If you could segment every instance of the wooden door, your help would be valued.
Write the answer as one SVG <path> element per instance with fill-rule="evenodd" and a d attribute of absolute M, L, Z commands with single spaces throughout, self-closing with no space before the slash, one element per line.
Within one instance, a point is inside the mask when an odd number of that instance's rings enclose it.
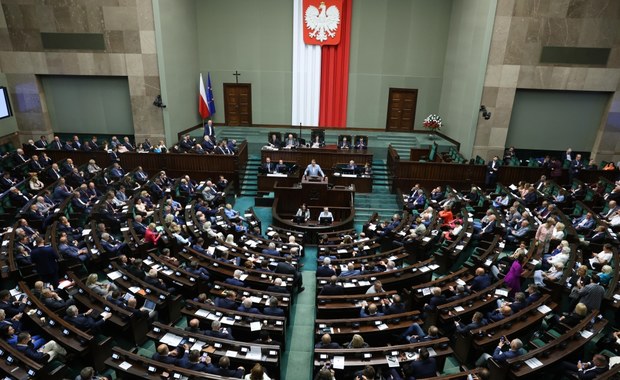
<path fill-rule="evenodd" d="M 415 118 L 418 89 L 408 89 L 390 88 L 389 93 L 387 116 L 386 131 L 405 132 L 413 131 Z"/>
<path fill-rule="evenodd" d="M 251 93 L 251 84 L 242 84 L 224 83 L 224 97 L 225 119 L 225 124 L 234 126 L 239 125 L 252 125 Z"/>

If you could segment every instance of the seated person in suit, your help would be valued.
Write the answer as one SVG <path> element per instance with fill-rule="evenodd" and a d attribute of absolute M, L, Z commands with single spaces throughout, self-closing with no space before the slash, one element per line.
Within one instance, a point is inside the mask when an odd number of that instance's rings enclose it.
<path fill-rule="evenodd" d="M 144 281 L 150 285 L 159 289 L 165 291 L 172 293 L 176 290 L 172 287 L 167 287 L 167 286 L 162 279 L 158 278 L 158 272 L 155 268 L 151 268 L 148 272 L 144 279 Z"/>
<path fill-rule="evenodd" d="M 350 160 L 349 163 L 343 168 L 347 171 L 345 172 L 349 172 L 354 175 L 358 167 L 357 166 L 354 161 L 355 160 Z"/>
<path fill-rule="evenodd" d="M 243 299 L 242 303 L 237 309 L 237 311 L 254 314 L 262 314 L 257 308 L 253 307 L 253 303 L 251 298 L 247 298 Z"/>
<path fill-rule="evenodd" d="M 236 369 L 229 368 L 230 364 L 230 359 L 226 356 L 222 356 L 219 361 L 217 366 L 212 364 L 207 368 L 206 372 L 209 373 L 226 377 L 242 378 L 245 371 L 244 367 L 240 366 Z"/>
<path fill-rule="evenodd" d="M 211 364 L 211 359 L 208 355 L 204 358 L 201 357 L 201 352 L 196 349 L 191 351 L 188 353 L 186 352 L 183 357 L 179 360 L 178 365 L 183 368 L 189 369 L 195 371 L 206 372 L 208 368 Z"/>
<path fill-rule="evenodd" d="M 235 292 L 231 290 L 226 290 L 222 292 L 223 299 L 222 297 L 216 297 L 216 298 L 214 302 L 215 306 L 223 308 L 232 310 L 236 310 L 237 306 L 236 299 L 236 292 Z"/>
<path fill-rule="evenodd" d="M 283 147 L 286 149 L 291 149 L 296 148 L 298 147 L 298 143 L 297 139 L 294 138 L 292 134 L 288 134 L 288 135 L 283 144 Z"/>
<path fill-rule="evenodd" d="M 289 171 L 289 169 L 283 160 L 279 160 L 276 166 L 275 172 L 280 173 L 287 174 Z"/>
<path fill-rule="evenodd" d="M 271 158 L 270 157 L 266 157 L 265 161 L 266 162 L 261 165 L 260 170 L 261 173 L 272 173 L 276 171 L 276 164 L 271 162 Z"/>
<path fill-rule="evenodd" d="M 283 145 L 282 144 L 280 140 L 277 136 L 276 134 L 272 134 L 270 139 L 269 140 L 269 146 L 273 147 L 274 148 L 279 148 Z"/>
<path fill-rule="evenodd" d="M 232 285 L 243 287 L 245 286 L 245 284 L 240 278 L 243 274 L 244 273 L 240 270 L 235 270 L 233 274 L 233 278 L 229 278 L 225 280 L 225 283 Z"/>
<path fill-rule="evenodd" d="M 331 267 L 331 258 L 326 256 L 323 260 L 323 265 L 319 266 L 316 271 L 316 277 L 328 277 L 335 276 L 336 274 L 335 270 Z"/>
<path fill-rule="evenodd" d="M 185 327 L 185 331 L 186 331 L 199 334 L 203 334 L 204 332 L 200 328 L 200 322 L 197 318 L 193 318 L 187 323 L 189 324 Z"/>
<path fill-rule="evenodd" d="M 484 268 L 480 267 L 475 270 L 475 276 L 470 285 L 469 288 L 470 291 L 479 292 L 491 285 L 491 275 L 486 273 L 485 272 Z"/>
<path fill-rule="evenodd" d="M 284 310 L 283 309 L 278 307 L 278 298 L 271 296 L 268 301 L 268 305 L 263 309 L 263 313 L 267 315 L 276 316 L 285 316 Z"/>
<path fill-rule="evenodd" d="M 363 137 L 359 137 L 355 144 L 355 149 L 367 149 L 367 144 Z"/>
<path fill-rule="evenodd" d="M 331 336 L 330 335 L 326 333 L 321 337 L 321 341 L 315 344 L 315 348 L 324 349 L 338 349 L 342 347 L 336 342 L 332 342 Z"/>
<path fill-rule="evenodd" d="M 279 278 L 275 278 L 273 285 L 267 286 L 269 287 L 265 290 L 269 292 L 274 292 L 288 294 L 289 290 L 287 289 L 286 285 L 282 279 L 278 277 Z"/>
<path fill-rule="evenodd" d="M 231 334 L 227 328 L 222 328 L 221 326 L 221 322 L 217 320 L 213 320 L 211 324 L 211 330 L 207 330 L 203 333 L 208 336 L 225 339 L 234 340 L 233 336 Z"/>
<path fill-rule="evenodd" d="M 504 319 L 512 315 L 514 313 L 513 312 L 512 308 L 508 305 L 504 305 L 499 308 L 487 314 L 487 318 L 490 322 L 491 323 L 499 321 Z"/>
<path fill-rule="evenodd" d="M 323 287 L 320 293 L 320 295 L 327 295 L 325 296 L 334 295 L 343 295 L 344 293 L 344 287 L 341 285 L 336 284 L 338 280 L 337 276 L 333 275 L 332 277 L 331 275 L 329 282 L 325 285 Z"/>
<path fill-rule="evenodd" d="M 361 318 L 370 317 L 377 317 L 385 315 L 383 314 L 385 313 L 379 311 L 379 307 L 374 303 L 372 303 L 368 304 L 367 301 L 362 301 L 362 304 L 360 310 L 360 316 Z"/>
<path fill-rule="evenodd" d="M 98 333 L 104 325 L 106 318 L 96 320 L 88 315 L 93 311 L 90 309 L 86 312 L 82 314 L 79 313 L 78 309 L 75 305 L 71 305 L 66 309 L 66 313 L 65 320 L 78 328 L 83 331 L 89 331 L 93 333 Z"/>
<path fill-rule="evenodd" d="M 609 368 L 608 360 L 606 356 L 599 354 L 595 354 L 592 361 L 583 363 L 580 360 L 577 364 L 567 361 L 561 362 L 561 373 L 567 375 L 571 374 L 575 376 L 569 378 L 588 379 L 594 379 L 606 372 Z"/>
<path fill-rule="evenodd" d="M 338 146 L 339 149 L 350 149 L 351 147 L 350 143 L 347 138 L 348 137 L 343 137 L 341 141 Z"/>
<path fill-rule="evenodd" d="M 324 207 L 323 211 L 319 214 L 319 221 L 323 220 L 320 218 L 323 218 L 327 220 L 329 220 L 330 223 L 333 223 L 334 219 L 333 214 L 330 212 L 328 207 Z"/>
<path fill-rule="evenodd" d="M 472 322 L 466 325 L 460 322 L 456 321 L 455 320 L 456 330 L 459 333 L 464 334 L 470 331 L 478 329 L 484 326 L 488 323 L 481 312 L 475 312 L 472 317 Z"/>
<path fill-rule="evenodd" d="M 109 233 L 103 233 L 101 236 L 101 244 L 105 251 L 110 257 L 117 256 L 125 251 L 127 244 L 123 242 L 116 241 Z"/>
<path fill-rule="evenodd" d="M 172 351 L 170 351 L 167 345 L 162 343 L 157 348 L 156 353 L 153 354 L 152 359 L 167 364 L 178 365 L 180 360 L 183 356 L 187 346 L 185 345 L 182 346 L 180 345 Z"/>
<path fill-rule="evenodd" d="M 484 352 L 476 362 L 476 366 L 480 367 L 485 365 L 488 359 L 492 357 L 498 364 L 505 364 L 506 360 L 514 358 L 525 354 L 527 352 L 522 348 L 524 343 L 519 339 L 514 339 L 510 341 L 505 337 L 501 337 L 497 347 L 496 347 L 492 356 Z M 501 350 L 505 346 L 509 346 L 509 350 L 505 351 Z"/>
<path fill-rule="evenodd" d="M 295 215 L 297 217 L 303 217 L 303 221 L 306 222 L 310 219 L 310 211 L 307 207 L 305 203 L 300 206 Z"/>
<path fill-rule="evenodd" d="M 319 134 L 317 134 L 313 137 L 312 141 L 311 148 L 320 148 L 324 146 L 325 146 L 324 140 L 323 140 Z"/>
<path fill-rule="evenodd" d="M 23 332 L 18 335 L 16 349 L 24 354 L 31 359 L 39 363 L 46 363 L 51 361 L 54 359 L 59 359 L 67 354 L 66 350 L 63 347 L 52 340 L 37 349 L 32 346 L 31 342 L 32 336 L 27 332 Z"/>
<path fill-rule="evenodd" d="M 430 357 L 428 349 L 424 347 L 422 347 L 419 352 L 419 355 L 417 359 L 409 363 L 403 370 L 415 378 L 419 379 L 431 377 L 435 377 L 437 373 L 437 365 L 435 359 Z"/>

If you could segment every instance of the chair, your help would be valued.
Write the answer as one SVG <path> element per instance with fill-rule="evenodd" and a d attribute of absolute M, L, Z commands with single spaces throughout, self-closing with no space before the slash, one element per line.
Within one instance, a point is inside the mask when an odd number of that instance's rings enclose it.
<path fill-rule="evenodd" d="M 270 143 L 271 143 L 273 134 L 274 135 L 276 135 L 277 140 L 280 141 L 281 144 L 282 140 L 281 132 L 278 132 L 270 131 L 268 135 L 267 141 Z"/>
<path fill-rule="evenodd" d="M 311 132 L 310 144 L 312 145 L 315 141 L 317 135 L 319 137 L 319 141 L 321 146 L 325 145 L 325 131 L 321 129 L 317 128 L 313 128 Z"/>
<path fill-rule="evenodd" d="M 355 149 L 367 149 L 368 145 L 368 136 L 366 135 L 356 135 L 354 140 L 353 141 Z M 360 145 L 360 139 L 362 143 L 361 147 Z"/>
<path fill-rule="evenodd" d="M 352 136 L 350 135 L 339 135 L 338 138 L 338 149 L 351 149 L 352 145 Z M 346 137 L 346 144 L 344 143 L 345 139 Z"/>

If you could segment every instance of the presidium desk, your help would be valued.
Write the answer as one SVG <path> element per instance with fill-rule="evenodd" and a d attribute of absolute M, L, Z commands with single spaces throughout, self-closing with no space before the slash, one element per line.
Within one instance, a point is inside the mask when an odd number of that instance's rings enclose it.
<path fill-rule="evenodd" d="M 267 150 L 261 150 L 261 164 L 265 163 L 268 156 L 273 164 L 281 160 L 290 165 L 295 164 L 300 169 L 287 175 L 276 175 L 258 174 L 258 190 L 271 192 L 274 188 L 276 182 L 281 186 L 292 186 L 299 183 L 307 165 L 314 159 L 321 168 L 326 176 L 328 176 L 330 185 L 341 186 L 347 186 L 354 185 L 356 191 L 360 193 L 372 193 L 372 177 L 368 176 L 341 175 L 335 171 L 335 167 L 340 164 L 348 164 L 351 159 L 361 168 L 367 163 L 372 164 L 373 154 L 370 150 L 339 150 L 336 145 L 328 145 L 321 148 L 310 148 Z"/>
<path fill-rule="evenodd" d="M 320 233 L 343 230 L 352 228 L 355 214 L 354 204 L 355 186 L 334 186 L 328 185 L 328 176 L 316 181 L 309 177 L 303 176 L 300 183 L 290 186 L 280 186 L 277 181 L 274 186 L 275 195 L 272 210 L 274 224 L 283 228 L 305 232 L 309 243 L 317 243 Z M 304 223 L 294 223 L 293 217 L 303 202 L 310 209 L 310 220 Z M 324 207 L 328 207 L 334 218 L 333 223 L 326 225 L 319 224 L 318 217 Z"/>

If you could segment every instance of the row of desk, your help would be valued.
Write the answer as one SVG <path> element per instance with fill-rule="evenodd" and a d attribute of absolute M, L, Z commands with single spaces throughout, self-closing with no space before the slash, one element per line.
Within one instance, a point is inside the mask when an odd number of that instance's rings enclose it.
<path fill-rule="evenodd" d="M 292 186 L 300 182 L 302 176 L 306 166 L 314 159 L 329 179 L 329 183 L 335 186 L 347 186 L 354 185 L 357 192 L 364 193 L 368 193 L 372 192 L 372 176 L 343 175 L 337 175 L 334 167 L 339 164 L 347 163 L 352 159 L 358 166 L 362 166 L 366 163 L 372 164 L 373 156 L 372 151 L 366 150 L 339 150 L 334 146 L 328 146 L 318 149 L 309 148 L 270 150 L 263 150 L 261 153 L 261 163 L 265 162 L 268 157 L 274 162 L 281 160 L 285 162 L 294 162 L 299 166 L 299 171 L 286 175 L 260 174 L 258 177 L 258 191 L 272 191 L 276 182 L 281 186 Z"/>

